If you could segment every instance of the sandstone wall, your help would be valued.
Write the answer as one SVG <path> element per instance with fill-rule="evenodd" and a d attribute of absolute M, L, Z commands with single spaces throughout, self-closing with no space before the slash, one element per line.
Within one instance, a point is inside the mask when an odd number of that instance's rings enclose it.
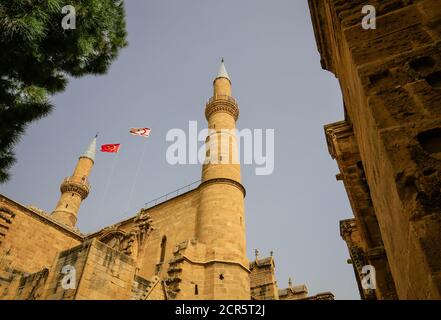
<path fill-rule="evenodd" d="M 274 261 L 272 257 L 269 258 L 256 260 L 250 263 L 250 279 L 251 297 L 258 300 L 275 300 L 279 299 L 277 283 L 275 277 L 275 270 Z"/>
<path fill-rule="evenodd" d="M 146 240 L 145 249 L 138 259 L 139 267 L 139 276 L 149 279 L 158 274 L 163 278 L 167 278 L 168 262 L 172 258 L 175 247 L 180 243 L 187 240 L 195 238 L 196 230 L 196 219 L 199 196 L 199 191 L 196 189 L 152 208 L 148 210 L 153 222 L 153 229 Z M 122 223 L 120 227 L 123 230 L 130 230 L 133 226 L 133 220 L 126 223 Z M 161 244 L 165 239 L 165 254 L 163 259 L 163 263 L 160 263 L 161 255 Z"/>
<path fill-rule="evenodd" d="M 399 298 L 404 299 L 441 299 L 441 84 L 441 2 L 437 0 L 406 1 L 402 0 L 363 1 L 309 0 L 312 16 L 323 67 L 335 73 L 340 82 L 345 105 L 346 119 L 353 127 L 382 237 Z M 377 30 L 364 30 L 361 26 L 363 5 L 374 5 L 377 9 Z"/>
<path fill-rule="evenodd" d="M 397 297 L 394 283 L 390 270 L 388 259 L 385 251 L 375 210 L 372 203 L 370 188 L 367 182 L 356 139 L 351 125 L 345 121 L 335 123 L 325 126 L 325 129 L 330 153 L 337 162 L 339 167 L 340 173 L 336 176 L 337 180 L 342 180 L 349 198 L 354 214 L 355 218 L 348 223 L 341 221 L 340 226 L 341 234 L 343 238 L 347 243 L 359 286 L 362 278 L 362 269 L 364 265 L 373 265 L 376 269 L 376 289 L 374 293 L 367 290 L 360 289 L 361 296 L 365 299 L 396 299 Z"/>
<path fill-rule="evenodd" d="M 71 231 L 59 225 L 47 216 L 42 213 L 37 213 L 0 195 L 0 223 L 8 228 L 0 228 L 4 230 L 0 245 L 0 260 L 9 261 L 2 266 L 12 269 L 17 269 L 24 272 L 31 273 L 39 271 L 44 267 L 50 267 L 58 253 L 81 243 L 82 237 L 77 233 Z"/>
<path fill-rule="evenodd" d="M 135 271 L 135 262 L 131 258 L 124 254 L 117 251 L 94 239 L 86 242 L 79 246 L 60 253 L 54 266 L 51 270 L 51 274 L 45 299 L 58 300 L 127 300 L 131 298 Z M 62 268 L 67 265 L 75 267 L 76 289 L 66 289 L 62 287 L 62 279 L 65 275 L 62 272 Z"/>

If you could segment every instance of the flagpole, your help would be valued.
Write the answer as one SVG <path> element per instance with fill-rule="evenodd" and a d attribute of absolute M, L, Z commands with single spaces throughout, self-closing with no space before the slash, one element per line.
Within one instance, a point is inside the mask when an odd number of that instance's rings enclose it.
<path fill-rule="evenodd" d="M 144 160 L 147 148 L 147 137 L 144 139 L 146 139 L 144 143 L 142 154 L 138 163 L 135 175 L 131 189 L 130 194 L 129 192 L 129 197 L 125 213 L 128 213 L 132 201 L 134 189 L 135 189 L 141 166 Z"/>
<path fill-rule="evenodd" d="M 111 180 L 113 177 L 116 166 L 119 156 L 119 149 L 114 158 L 111 170 L 110 175 L 108 175 L 106 184 L 104 190 L 103 197 L 100 205 L 100 209 L 99 212 L 102 213 L 103 205 L 106 199 L 107 195 Z"/>

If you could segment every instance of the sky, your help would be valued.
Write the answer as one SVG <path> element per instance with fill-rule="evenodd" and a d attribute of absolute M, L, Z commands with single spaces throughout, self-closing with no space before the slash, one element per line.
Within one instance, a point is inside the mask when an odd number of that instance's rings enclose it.
<path fill-rule="evenodd" d="M 255 165 L 242 165 L 242 181 L 247 191 L 245 202 L 247 233 L 247 255 L 253 260 L 256 247 L 263 258 L 273 250 L 279 287 L 286 287 L 290 276 L 295 284 L 307 284 L 310 295 L 331 290 L 338 299 L 359 299 L 358 292 L 346 245 L 339 235 L 339 220 L 353 217 L 342 182 L 336 181 L 337 166 L 328 153 L 323 126 L 343 119 L 343 108 L 340 88 L 334 75 L 321 69 L 309 11 L 306 0 L 184 0 L 166 0 L 146 1 L 126 0 L 125 4 L 129 46 L 122 50 L 106 75 L 71 79 L 66 90 L 51 99 L 56 108 L 49 116 L 30 125 L 15 150 L 18 160 L 12 169 L 10 182 L 0 186 L 1 193 L 19 202 L 37 206 L 49 212 L 53 210 L 59 197 L 59 186 L 64 177 L 71 175 L 79 155 L 83 153 L 92 138 L 99 132 L 98 144 L 118 143 L 122 145 L 120 155 L 98 153 L 90 180 L 92 187 L 90 195 L 82 204 L 77 225 L 83 233 L 88 233 L 135 215 L 146 202 L 200 179 L 201 165 L 170 165 L 166 160 L 166 152 L 171 143 L 166 141 L 167 132 L 175 127 L 188 132 L 189 121 L 197 121 L 200 130 L 206 127 L 204 112 L 205 104 L 212 94 L 212 85 L 222 56 L 233 83 L 233 95 L 239 102 L 241 114 L 237 124 L 238 129 L 275 129 L 274 172 L 270 175 L 256 176 Z M 147 140 L 129 135 L 130 127 L 150 127 L 153 131 Z"/>

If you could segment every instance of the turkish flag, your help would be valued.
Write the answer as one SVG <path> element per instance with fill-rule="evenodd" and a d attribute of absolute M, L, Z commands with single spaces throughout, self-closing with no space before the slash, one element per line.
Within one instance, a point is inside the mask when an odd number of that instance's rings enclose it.
<path fill-rule="evenodd" d="M 101 145 L 101 152 L 116 153 L 119 151 L 120 145 L 121 144 L 104 144 L 106 145 Z"/>

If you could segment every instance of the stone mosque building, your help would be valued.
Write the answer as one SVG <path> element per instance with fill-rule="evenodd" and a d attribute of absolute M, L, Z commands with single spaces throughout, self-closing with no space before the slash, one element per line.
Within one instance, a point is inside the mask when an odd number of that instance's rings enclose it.
<path fill-rule="evenodd" d="M 144 208 L 131 218 L 88 235 L 83 234 L 76 228 L 77 216 L 82 202 L 90 192 L 88 177 L 95 163 L 96 137 L 79 160 L 72 175 L 64 179 L 60 187 L 61 196 L 53 212 L 49 214 L 38 208 L 21 204 L 0 194 L 0 299 L 41 299 L 62 300 L 85 299 L 125 299 L 148 300 L 183 299 L 243 299 L 323 300 L 334 299 L 330 292 L 309 296 L 305 285 L 293 286 L 290 280 L 288 288 L 279 289 L 275 277 L 275 264 L 273 256 L 262 258 L 256 257 L 251 262 L 246 255 L 246 243 L 244 203 L 245 189 L 241 182 L 241 164 L 217 163 L 208 162 L 203 165 L 201 184 L 194 189 L 149 208 Z M 214 93 L 204 109 L 210 132 L 207 141 L 219 139 L 220 129 L 234 129 L 239 115 L 238 104 L 232 96 L 230 78 L 222 61 L 218 75 L 214 81 Z M 223 153 L 208 149 L 216 157 L 222 157 Z M 236 147 L 236 136 L 229 141 Z"/>
<path fill-rule="evenodd" d="M 318 49 L 323 69 L 332 72 L 340 83 L 343 100 L 344 120 L 324 126 L 329 154 L 337 161 L 339 171 L 335 178 L 344 185 L 355 217 L 340 222 L 340 232 L 349 249 L 348 260 L 352 265 L 362 299 L 441 299 L 441 2 L 437 0 L 308 0 Z M 313 299 L 333 299 L 331 292 L 309 297 L 304 285 L 279 289 L 274 275 L 275 265 L 273 256 L 249 260 L 246 256 L 244 199 L 245 189 L 241 182 L 240 165 L 205 163 L 202 168 L 202 180 L 199 187 L 149 208 L 141 209 L 134 217 L 85 236 L 75 226 L 80 205 L 90 192 L 88 177 L 93 166 L 96 144 L 96 139 L 79 159 L 73 174 L 62 182 L 60 199 L 51 215 L 37 208 L 23 205 L 0 194 L 0 299 Z M 211 133 L 206 142 L 219 138 L 217 130 L 235 128 L 240 110 L 231 93 L 231 82 L 223 63 L 214 84 L 214 95 L 206 105 L 205 113 Z M 362 27 L 364 5 L 374 6 L 376 10 L 376 28 L 367 30 Z M 365 289 L 363 266 L 374 266 L 376 288 Z"/>

